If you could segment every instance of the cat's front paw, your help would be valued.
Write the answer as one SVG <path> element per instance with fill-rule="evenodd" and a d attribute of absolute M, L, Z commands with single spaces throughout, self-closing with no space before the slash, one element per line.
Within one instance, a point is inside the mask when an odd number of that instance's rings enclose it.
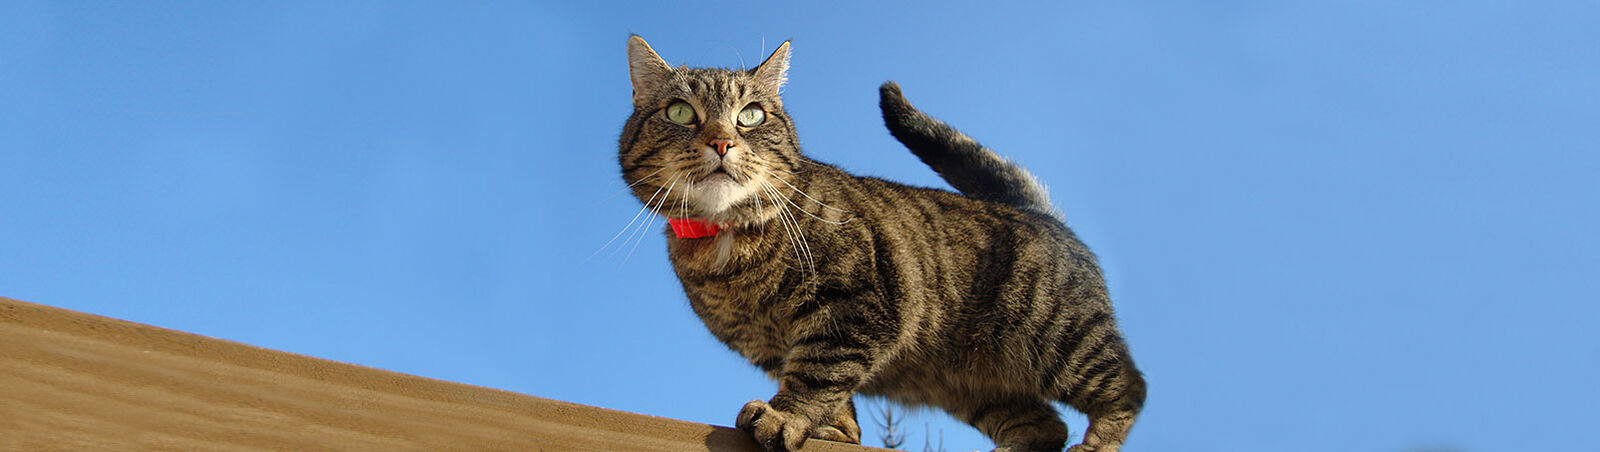
<path fill-rule="evenodd" d="M 820 439 L 844 443 L 855 444 L 860 444 L 859 434 L 852 436 L 839 428 L 834 426 L 823 426 L 816 429 L 809 437 Z"/>
<path fill-rule="evenodd" d="M 782 411 L 772 407 L 763 401 L 755 400 L 746 404 L 741 411 L 736 422 L 737 427 L 751 434 L 757 442 L 769 451 L 796 451 L 803 445 L 812 429 L 812 423 L 802 416 Z"/>

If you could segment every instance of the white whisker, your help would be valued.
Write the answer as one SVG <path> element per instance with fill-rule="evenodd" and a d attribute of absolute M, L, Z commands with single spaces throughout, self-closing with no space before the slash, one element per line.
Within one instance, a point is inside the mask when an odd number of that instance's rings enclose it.
<path fill-rule="evenodd" d="M 798 261 L 804 261 L 800 251 L 801 247 L 796 239 L 790 226 L 785 220 L 783 206 L 773 199 L 772 201 L 777 210 L 778 219 L 785 232 L 785 237 L 788 239 L 795 256 Z M 762 185 L 761 189 L 761 193 L 771 197 L 771 192 L 767 191 L 766 187 Z"/>
<path fill-rule="evenodd" d="M 611 194 L 589 206 L 591 208 L 607 201 L 615 197 L 625 191 L 635 186 L 648 180 L 655 175 L 666 169 L 664 166 L 651 173 L 643 176 L 634 182 L 622 188 L 617 190 Z"/>
<path fill-rule="evenodd" d="M 788 212 L 788 208 L 779 204 L 780 208 L 779 213 L 780 220 L 784 221 L 785 226 L 792 229 L 794 235 L 797 240 L 798 249 L 804 256 L 804 260 L 808 270 L 814 273 L 815 269 L 814 256 L 804 235 L 803 230 L 797 220 L 791 212 Z M 761 181 L 761 188 L 774 197 L 781 197 L 774 187 L 764 181 Z M 777 199 L 773 199 L 773 203 L 778 203 Z"/>
<path fill-rule="evenodd" d="M 586 262 L 600 252 L 610 245 L 618 238 L 631 229 L 640 216 L 647 210 L 649 205 L 666 187 L 663 185 L 650 197 L 626 226 L 604 244 L 583 260 Z M 608 257 L 615 254 L 615 250 Z"/>
<path fill-rule="evenodd" d="M 796 204 L 789 198 L 781 195 L 781 193 L 777 193 L 785 201 L 790 205 L 794 206 L 798 210 L 805 213 L 811 217 L 829 224 L 838 225 L 842 225 L 850 221 L 850 218 L 843 221 L 834 221 L 825 219 L 807 210 L 803 207 Z M 816 202 L 823 207 L 833 208 L 818 201 Z M 799 193 L 804 195 L 806 194 L 798 189 L 794 189 Z M 776 179 L 778 178 L 769 172 L 768 175 Z M 776 194 L 776 189 L 769 184 L 766 185 L 772 188 Z M 842 212 L 846 212 L 837 208 L 833 209 Z M 806 198 L 811 198 L 807 194 Z M 783 179 L 777 179 L 781 181 Z M 815 201 L 817 200 L 813 199 L 811 200 Z"/>
<path fill-rule="evenodd" d="M 794 185 L 779 177 L 771 171 L 767 171 L 767 175 L 786 184 L 800 194 L 826 208 L 832 209 L 844 213 L 852 213 L 848 211 L 830 206 L 812 197 Z"/>
<path fill-rule="evenodd" d="M 688 218 L 694 214 L 694 202 L 691 198 L 692 193 L 685 191 L 680 193 L 680 200 L 682 207 L 683 217 Z"/>
<path fill-rule="evenodd" d="M 650 229 L 657 215 L 651 215 L 649 219 L 641 229 L 638 239 L 630 250 L 625 256 L 623 260 L 625 263 L 637 248 L 650 234 Z M 654 210 L 657 214 L 663 208 L 679 178 L 674 178 L 671 183 L 667 186 L 666 191 Z"/>
<path fill-rule="evenodd" d="M 762 201 L 763 197 L 758 195 L 755 200 L 757 205 L 756 213 L 759 219 L 760 213 L 763 209 Z M 765 226 L 767 222 L 763 221 L 759 223 L 761 227 L 761 232 L 764 237 L 766 230 Z"/>

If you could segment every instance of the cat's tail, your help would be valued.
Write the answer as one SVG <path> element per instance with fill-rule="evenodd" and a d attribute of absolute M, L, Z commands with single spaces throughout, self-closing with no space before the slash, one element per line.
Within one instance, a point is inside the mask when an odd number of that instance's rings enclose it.
<path fill-rule="evenodd" d="M 1020 166 L 1002 157 L 950 126 L 919 111 L 904 98 L 898 85 L 891 81 L 880 86 L 880 105 L 886 125 L 892 135 L 955 188 L 968 197 L 999 202 L 1051 215 L 1060 218 L 1060 214 L 1051 207 L 1047 192 L 1040 182 Z"/>

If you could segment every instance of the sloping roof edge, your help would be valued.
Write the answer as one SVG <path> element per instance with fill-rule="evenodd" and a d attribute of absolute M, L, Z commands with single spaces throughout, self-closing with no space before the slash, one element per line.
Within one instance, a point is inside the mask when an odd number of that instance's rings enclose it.
<path fill-rule="evenodd" d="M 0 297 L 0 450 L 253 449 L 294 450 L 616 450 L 759 451 L 746 434 L 735 429 L 606 409 L 331 361 L 152 326 Z M 868 450 L 858 446 L 815 440 L 807 443 L 807 451 Z"/>

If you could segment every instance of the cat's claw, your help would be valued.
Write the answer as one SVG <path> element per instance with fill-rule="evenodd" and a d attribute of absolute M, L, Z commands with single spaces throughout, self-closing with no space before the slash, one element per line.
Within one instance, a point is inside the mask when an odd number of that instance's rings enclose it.
<path fill-rule="evenodd" d="M 759 399 L 748 403 L 743 407 L 737 419 L 736 426 L 752 435 L 757 443 L 772 452 L 799 450 L 811 432 L 813 424 L 802 416 L 778 410 Z"/>

